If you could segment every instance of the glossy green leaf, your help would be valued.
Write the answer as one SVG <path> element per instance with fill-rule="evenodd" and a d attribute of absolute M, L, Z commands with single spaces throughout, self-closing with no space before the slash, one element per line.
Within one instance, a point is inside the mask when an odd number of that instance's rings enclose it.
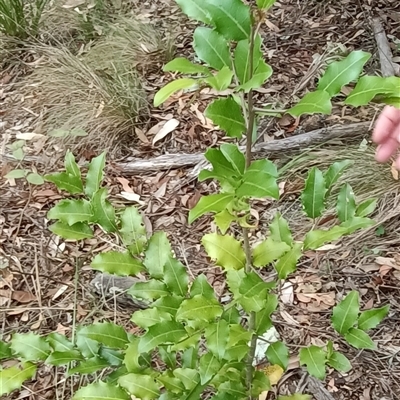
<path fill-rule="evenodd" d="M 300 357 L 300 365 L 306 365 L 308 373 L 316 378 L 321 380 L 325 379 L 326 373 L 325 365 L 326 359 L 326 352 L 320 347 L 314 345 L 308 346 L 310 347 L 300 349 L 299 355 Z"/>
<path fill-rule="evenodd" d="M 351 105 L 356 107 L 368 104 L 375 96 L 380 95 L 395 96 L 399 94 L 400 81 L 400 77 L 388 77 L 368 76 L 364 76 L 359 79 L 356 86 L 350 94 L 345 101 L 345 104 Z"/>
<path fill-rule="evenodd" d="M 83 185 L 82 181 L 80 177 L 69 174 L 65 172 L 56 173 L 45 175 L 44 178 L 46 181 L 54 183 L 57 187 L 57 188 L 61 190 L 65 190 L 71 194 L 78 194 L 83 193 Z"/>
<path fill-rule="evenodd" d="M 279 199 L 279 188 L 276 179 L 270 175 L 263 172 L 254 172 L 250 170 L 245 172 L 243 176 L 243 182 L 236 191 L 236 195 L 239 197 L 252 197 L 259 198 L 270 197 L 275 199 Z"/>
<path fill-rule="evenodd" d="M 105 323 L 96 323 L 89 325 L 85 326 L 79 330 L 79 335 L 96 341 L 102 344 L 111 348 L 122 349 L 126 347 L 129 342 L 127 334 L 125 330 L 120 326 L 113 323 L 103 322 Z"/>
<path fill-rule="evenodd" d="M 229 380 L 222 383 L 219 387 L 219 392 L 221 392 L 225 394 L 226 397 L 226 393 L 233 395 L 234 395 L 237 400 L 243 400 L 247 398 L 246 393 L 246 389 L 243 383 L 239 381 L 235 380 Z"/>
<path fill-rule="evenodd" d="M 76 346 L 82 355 L 86 358 L 92 358 L 98 355 L 100 348 L 100 343 L 87 337 L 83 335 L 79 335 L 80 330 L 84 327 L 80 327 L 77 331 L 76 340 Z"/>
<path fill-rule="evenodd" d="M 167 236 L 165 232 L 156 232 L 150 239 L 145 254 L 144 264 L 147 270 L 153 278 L 159 279 L 164 276 L 164 267 L 167 261 L 170 257 L 172 253 L 170 244 L 168 240 Z"/>
<path fill-rule="evenodd" d="M 167 261 L 164 268 L 164 276 L 163 280 L 170 292 L 171 292 L 179 296 L 185 297 L 187 293 L 188 289 L 189 278 L 187 272 L 186 267 L 178 260 L 174 257 L 170 256 Z"/>
<path fill-rule="evenodd" d="M 244 118 L 242 114 L 241 108 L 231 96 L 226 98 L 218 99 L 213 101 L 206 109 L 204 114 L 208 118 L 212 120 L 214 124 L 219 126 L 223 130 L 226 132 L 229 137 L 241 138 L 243 134 L 246 130 L 246 126 Z"/>
<path fill-rule="evenodd" d="M 99 156 L 93 158 L 90 163 L 86 177 L 85 194 L 91 198 L 94 196 L 94 195 L 100 188 L 101 183 L 104 177 L 104 173 L 106 152 L 102 152 Z"/>
<path fill-rule="evenodd" d="M 152 306 L 157 308 L 158 310 L 167 312 L 174 316 L 175 316 L 181 304 L 184 299 L 181 297 L 176 296 L 168 294 L 168 296 L 164 296 L 160 298 L 153 303 L 152 302 Z"/>
<path fill-rule="evenodd" d="M 239 362 L 243 360 L 248 354 L 249 350 L 249 346 L 246 344 L 242 343 L 229 348 L 228 347 L 224 355 L 224 359 L 228 361 L 235 361 Z"/>
<path fill-rule="evenodd" d="M 76 392 L 72 399 L 73 400 L 117 400 L 131 400 L 131 396 L 125 391 L 121 388 L 117 386 L 110 383 L 106 383 L 101 381 L 99 382 L 95 382 L 81 388 Z"/>
<path fill-rule="evenodd" d="M 202 296 L 210 299 L 214 299 L 216 298 L 214 290 L 207 280 L 206 276 L 203 274 L 201 274 L 196 277 L 191 286 L 190 291 L 190 297 L 193 297 L 197 295 L 202 295 Z"/>
<path fill-rule="evenodd" d="M 189 224 L 193 223 L 196 219 L 205 214 L 209 212 L 218 213 L 222 211 L 231 203 L 234 198 L 234 195 L 229 193 L 218 193 L 220 194 L 215 194 L 201 197 L 199 201 L 194 208 L 190 209 L 188 220 Z"/>
<path fill-rule="evenodd" d="M 137 282 L 126 292 L 136 298 L 148 300 L 152 300 L 160 298 L 164 296 L 168 296 L 170 294 L 166 286 L 163 282 L 153 279 L 143 282 Z"/>
<path fill-rule="evenodd" d="M 154 106 L 157 107 L 163 103 L 177 91 L 190 88 L 197 84 L 197 82 L 195 79 L 185 78 L 180 78 L 182 79 L 177 79 L 169 83 L 164 86 L 155 94 L 153 102 Z"/>
<path fill-rule="evenodd" d="M 110 366 L 119 366 L 123 363 L 124 357 L 124 356 L 120 350 L 116 350 L 103 346 L 100 349 L 100 357 L 107 361 Z"/>
<path fill-rule="evenodd" d="M 125 351 L 124 364 L 126 367 L 128 372 L 138 372 L 142 371 L 143 368 L 141 364 L 141 357 L 140 359 L 141 354 L 139 351 L 139 343 L 140 339 L 139 337 L 135 337 L 127 347 Z"/>
<path fill-rule="evenodd" d="M 218 91 L 223 91 L 227 89 L 230 85 L 234 74 L 233 73 L 230 69 L 229 67 L 225 66 L 219 71 L 214 75 L 204 79 L 204 82 L 211 86 L 214 89 Z"/>
<path fill-rule="evenodd" d="M 265 298 L 268 291 L 277 285 L 274 281 L 270 282 L 266 282 L 256 273 L 253 271 L 251 272 L 246 272 L 245 276 L 240 283 L 239 288 L 239 293 L 246 297 L 252 297 L 261 296 Z"/>
<path fill-rule="evenodd" d="M 225 209 L 214 216 L 214 221 L 217 226 L 220 230 L 222 235 L 225 235 L 229 228 L 232 222 L 236 220 L 236 216 L 232 215 L 229 211 Z"/>
<path fill-rule="evenodd" d="M 223 236 L 215 233 L 203 235 L 202 242 L 203 246 L 204 246 L 209 257 L 216 260 L 216 264 L 222 267 L 226 270 L 243 268 L 245 264 L 246 258 L 244 251 L 239 241 L 238 241 L 228 234 Z"/>
<path fill-rule="evenodd" d="M 36 185 L 41 185 L 45 182 L 42 176 L 36 173 L 30 173 L 26 176 L 26 180 L 30 183 Z"/>
<path fill-rule="evenodd" d="M 183 350 L 182 356 L 182 360 L 181 365 L 182 363 L 182 368 L 186 368 L 193 369 L 197 368 L 199 360 L 199 342 L 195 345 L 190 347 L 184 351 Z"/>
<path fill-rule="evenodd" d="M 211 381 L 213 377 L 217 374 L 221 367 L 220 361 L 216 357 L 216 356 L 210 353 L 206 353 L 200 357 L 199 365 L 199 369 L 200 379 L 201 384 L 205 384 Z"/>
<path fill-rule="evenodd" d="M 324 114 L 331 114 L 332 111 L 331 96 L 325 91 L 318 90 L 313 92 L 308 93 L 293 107 L 286 112 L 294 117 L 298 117 L 305 114 L 317 114 L 315 113 Z"/>
<path fill-rule="evenodd" d="M 23 148 L 18 148 L 12 151 L 12 153 L 13 157 L 17 160 L 22 161 L 24 159 L 25 155 Z"/>
<path fill-rule="evenodd" d="M 333 308 L 332 319 L 332 324 L 335 330 L 339 333 L 343 335 L 351 328 L 356 324 L 358 316 L 360 311 L 359 306 L 359 293 L 356 291 L 351 291 L 338 305 Z"/>
<path fill-rule="evenodd" d="M 192 19 L 209 24 L 213 21 L 212 20 L 207 8 L 205 5 L 208 4 L 203 1 L 205 0 L 176 0 L 176 2 L 180 7 L 185 14 L 191 19 Z"/>
<path fill-rule="evenodd" d="M 342 161 L 336 162 L 332 164 L 324 175 L 325 182 L 326 184 L 327 194 L 330 194 L 329 193 L 332 188 L 332 187 L 338 180 L 345 170 L 345 169 L 354 164 L 354 161 L 348 160 L 344 160 Z"/>
<path fill-rule="evenodd" d="M 355 80 L 359 77 L 363 70 L 365 64 L 371 56 L 372 54 L 361 51 L 352 51 L 346 58 L 340 61 L 334 62 L 329 65 L 326 71 L 319 81 L 317 89 L 322 91 L 326 91 L 331 97 L 336 95 L 340 92 L 342 87 Z"/>
<path fill-rule="evenodd" d="M 259 244 L 253 249 L 252 253 L 253 265 L 256 267 L 260 267 L 265 266 L 278 259 L 292 247 L 284 242 L 278 242 L 273 240 L 271 236 L 265 240 Z"/>
<path fill-rule="evenodd" d="M 178 310 L 176 315 L 176 319 L 180 321 L 195 320 L 207 321 L 211 321 L 222 315 L 223 309 L 219 302 L 214 298 L 209 298 L 199 294 L 200 295 L 196 295 L 189 299 L 185 299 Z"/>
<path fill-rule="evenodd" d="M 227 346 L 226 346 L 229 338 L 229 334 L 230 330 L 228 323 L 224 319 L 220 319 L 219 321 L 207 327 L 205 337 L 206 335 L 207 346 L 209 350 L 218 360 L 222 360 Z"/>
<path fill-rule="evenodd" d="M 339 352 L 335 351 L 333 351 L 333 352 L 327 361 L 327 364 L 336 370 L 340 372 L 344 372 L 345 373 L 351 370 L 352 367 L 350 362 L 344 355 Z"/>
<path fill-rule="evenodd" d="M 173 369 L 176 368 L 177 362 L 176 356 L 177 354 L 176 352 L 172 351 L 167 347 L 161 345 L 158 349 L 159 354 L 161 358 L 165 363 L 169 369 Z"/>
<path fill-rule="evenodd" d="M 253 376 L 251 392 L 252 396 L 259 396 L 266 392 L 266 391 L 271 390 L 271 385 L 270 381 L 268 377 L 265 373 L 264 371 L 255 371 Z"/>
<path fill-rule="evenodd" d="M 58 220 L 71 226 L 78 222 L 91 222 L 94 216 L 91 204 L 89 201 L 82 199 L 66 199 L 58 202 L 55 206 L 51 208 L 47 214 L 47 218 L 50 220 Z"/>
<path fill-rule="evenodd" d="M 74 346 L 72 342 L 66 337 L 63 335 L 59 333 L 54 332 L 46 336 L 46 340 L 50 345 L 54 351 L 61 352 L 65 352 L 73 350 Z"/>
<path fill-rule="evenodd" d="M 324 244 L 334 241 L 342 237 L 347 234 L 347 229 L 343 227 L 339 226 L 335 226 L 327 230 L 315 230 L 309 231 L 306 235 L 304 243 L 304 250 L 312 249 L 312 250 L 320 248 Z"/>
<path fill-rule="evenodd" d="M 224 66 L 231 67 L 231 59 L 228 44 L 224 37 L 212 29 L 204 27 L 197 27 L 193 36 L 194 42 L 193 46 L 198 58 L 206 63 L 211 67 L 217 70 L 221 70 Z"/>
<path fill-rule="evenodd" d="M 148 400 L 159 399 L 160 391 L 159 387 L 152 376 L 146 375 L 142 375 L 131 373 L 124 376 L 120 377 L 118 381 L 119 385 L 129 392 L 132 395 L 142 400 Z"/>
<path fill-rule="evenodd" d="M 227 348 L 230 348 L 234 346 L 239 343 L 244 343 L 247 345 L 249 344 L 252 336 L 252 332 L 248 330 L 241 325 L 240 326 L 240 321 L 237 323 L 233 324 L 229 326 L 229 339 L 227 343 Z"/>
<path fill-rule="evenodd" d="M 131 318 L 131 321 L 140 327 L 146 329 L 154 325 L 163 321 L 171 321 L 171 314 L 164 311 L 161 311 L 156 308 L 151 308 L 143 310 L 139 310 L 134 313 Z"/>
<path fill-rule="evenodd" d="M 170 394 L 172 393 L 176 394 L 180 394 L 184 392 L 185 388 L 182 382 L 172 374 L 172 372 L 168 370 L 156 377 L 157 381 L 158 381 L 164 386 L 167 391 L 165 394 L 167 394 L 167 393 L 171 395 L 171 400 L 175 399 L 173 398 L 175 397 Z M 159 399 L 163 399 L 160 396 Z"/>
<path fill-rule="evenodd" d="M 11 344 L 11 348 L 13 352 L 23 359 L 27 361 L 32 361 L 45 360 L 49 355 L 51 351 L 50 345 L 48 343 L 45 339 L 37 334 L 30 332 L 32 333 L 19 334 L 17 333 L 12 336 Z"/>
<path fill-rule="evenodd" d="M 356 209 L 355 215 L 359 217 L 366 217 L 372 213 L 375 209 L 377 204 L 377 199 L 368 199 L 358 205 Z"/>
<path fill-rule="evenodd" d="M 29 170 L 21 169 L 15 169 L 13 170 L 12 170 L 4 176 L 4 178 L 9 179 L 18 179 L 23 178 L 27 175 L 28 171 Z"/>
<path fill-rule="evenodd" d="M 93 237 L 93 232 L 91 228 L 87 224 L 83 223 L 77 223 L 71 226 L 68 225 L 61 222 L 57 222 L 49 226 L 49 230 L 55 234 L 65 239 L 70 240 L 80 240 Z"/>
<path fill-rule="evenodd" d="M 228 40 L 241 41 L 239 40 L 247 39 L 250 35 L 251 28 L 250 7 L 246 5 L 240 0 L 230 0 L 229 2 L 217 0 L 207 0 L 207 5 L 206 7 L 210 14 L 213 23 L 217 31 L 221 34 Z"/>
<path fill-rule="evenodd" d="M 340 224 L 340 227 L 346 229 L 346 234 L 350 234 L 358 230 L 359 229 L 367 228 L 373 226 L 375 223 L 372 219 L 364 217 L 354 217 Z"/>
<path fill-rule="evenodd" d="M 154 349 L 161 344 L 176 343 L 188 335 L 183 325 L 177 322 L 173 321 L 164 321 L 149 327 L 149 328 L 145 335 L 140 338 L 139 345 L 138 349 L 140 353 L 146 353 Z"/>
<path fill-rule="evenodd" d="M 276 178 L 278 177 L 278 173 L 276 165 L 271 161 L 266 159 L 262 159 L 260 160 L 256 160 L 251 162 L 250 166 L 246 169 L 246 172 L 250 172 L 250 171 L 255 173 L 262 172 L 271 176 L 272 177 Z"/>
<path fill-rule="evenodd" d="M 135 206 L 131 206 L 125 208 L 120 217 L 121 223 L 121 227 L 119 230 L 119 232 L 125 245 L 128 246 L 129 250 L 131 254 L 136 255 L 140 254 L 143 250 L 147 242 L 146 234 L 146 230 L 143 222 L 143 218 Z"/>
<path fill-rule="evenodd" d="M 278 297 L 274 294 L 268 294 L 266 300 L 266 306 L 256 313 L 256 321 L 255 328 L 258 335 L 262 335 L 269 329 L 273 326 L 271 318 L 271 314 L 277 309 L 278 303 Z"/>
<path fill-rule="evenodd" d="M 94 356 L 94 357 L 84 360 L 80 362 L 74 367 L 68 370 L 68 376 L 71 376 L 75 374 L 83 375 L 87 375 L 92 374 L 98 371 L 102 371 L 107 368 L 110 368 L 110 363 L 104 359 L 98 356 Z"/>
<path fill-rule="evenodd" d="M 309 171 L 305 184 L 305 187 L 301 195 L 301 199 L 304 210 L 307 216 L 314 219 L 321 216 L 325 206 L 326 183 L 322 173 L 318 168 L 314 167 Z"/>
<path fill-rule="evenodd" d="M 367 331 L 374 328 L 388 315 L 389 309 L 389 305 L 387 305 L 382 307 L 368 310 L 361 312 L 361 313 L 358 319 L 358 328 L 364 331 Z"/>
<path fill-rule="evenodd" d="M 285 242 L 288 246 L 292 246 L 293 242 L 293 238 L 288 223 L 285 218 L 283 218 L 281 214 L 277 212 L 269 226 L 270 234 L 270 238 L 275 242 Z"/>
<path fill-rule="evenodd" d="M 226 276 L 226 280 L 231 293 L 233 294 L 235 298 L 237 298 L 241 296 L 239 290 L 240 285 L 243 279 L 245 278 L 246 274 L 244 269 L 240 269 L 238 270 L 228 270 Z"/>
<path fill-rule="evenodd" d="M 368 349 L 372 350 L 376 349 L 376 345 L 372 340 L 367 333 L 360 329 L 352 328 L 350 328 L 344 335 L 345 340 L 352 346 L 356 348 L 357 349 Z"/>
<path fill-rule="evenodd" d="M 46 364 L 57 366 L 66 365 L 72 362 L 82 360 L 83 358 L 78 350 L 71 350 L 69 351 L 62 352 L 58 352 L 56 351 L 51 353 L 46 360 Z"/>
<path fill-rule="evenodd" d="M 2 341 L 0 341 L 0 360 L 5 359 L 11 358 L 12 354 L 11 347 L 9 343 L 6 343 Z"/>
<path fill-rule="evenodd" d="M 336 208 L 337 208 L 338 217 L 341 222 L 344 222 L 354 217 L 356 210 L 356 202 L 355 198 L 354 193 L 350 185 L 346 182 L 341 188 L 339 192 Z"/>
<path fill-rule="evenodd" d="M 243 309 L 248 313 L 254 312 L 258 312 L 263 309 L 266 305 L 267 297 L 266 291 L 263 291 L 254 296 L 248 297 L 247 297 L 243 295 L 238 298 L 238 302 Z"/>
<path fill-rule="evenodd" d="M 276 1 L 277 0 L 257 0 L 256 2 L 259 9 L 267 10 L 271 7 L 273 6 Z"/>
<path fill-rule="evenodd" d="M 276 262 L 274 267 L 277 272 L 280 279 L 285 279 L 288 275 L 296 270 L 297 263 L 300 258 L 302 254 L 303 244 L 302 242 L 295 242 L 292 246 L 290 250 L 288 251 Z"/>
<path fill-rule="evenodd" d="M 230 164 L 235 172 L 240 176 L 244 173 L 245 169 L 245 163 L 246 163 L 244 154 L 240 150 L 236 145 L 228 143 L 224 143 L 219 147 L 221 152 L 225 158 Z"/>
<path fill-rule="evenodd" d="M 269 362 L 273 365 L 279 365 L 284 370 L 286 370 L 288 366 L 289 360 L 289 352 L 288 348 L 283 342 L 279 341 L 272 343 L 268 346 L 266 353 Z"/>
<path fill-rule="evenodd" d="M 235 72 L 238 78 L 240 84 L 244 84 L 249 81 L 250 77 L 250 49 L 249 40 L 245 39 L 238 42 L 235 48 L 234 53 L 234 62 Z M 254 72 L 262 58 L 261 44 L 262 42 L 260 35 L 257 35 L 254 40 L 253 57 L 253 72 Z"/>
<path fill-rule="evenodd" d="M 193 63 L 187 59 L 183 57 L 179 57 L 174 59 L 166 64 L 163 68 L 164 72 L 170 71 L 182 73 L 187 74 L 197 74 L 197 73 L 205 75 L 212 75 L 208 68 L 202 65 Z"/>
<path fill-rule="evenodd" d="M 72 152 L 69 150 L 67 150 L 64 161 L 64 165 L 67 173 L 69 174 L 80 178 L 81 176 L 81 172 L 79 167 Z"/>
<path fill-rule="evenodd" d="M 144 268 L 142 264 L 139 260 L 132 257 L 128 251 L 123 253 L 115 251 L 109 251 L 107 252 L 102 252 L 95 256 L 91 263 L 91 267 L 95 270 L 108 273 L 113 274 L 120 276 L 133 276 L 144 270 Z"/>
<path fill-rule="evenodd" d="M 213 167 L 213 171 L 202 170 L 199 175 L 199 180 L 201 181 L 210 177 L 215 177 L 219 180 L 224 179 L 228 179 L 233 177 L 238 174 L 230 163 L 225 157 L 220 149 L 214 148 L 209 148 L 205 154 L 205 158 L 211 163 Z"/>
<path fill-rule="evenodd" d="M 0 369 L 0 396 L 9 394 L 15 390 L 20 389 L 25 381 L 31 379 L 35 375 L 37 367 L 33 364 L 29 362 L 21 364 L 21 369 L 19 366 L 15 366 L 8 368 Z M 2 397 L 5 399 L 10 397 Z"/>
<path fill-rule="evenodd" d="M 266 81 L 270 78 L 273 72 L 272 67 L 266 63 L 261 59 L 258 65 L 253 74 L 252 78 L 237 88 L 240 89 L 247 93 L 251 90 L 258 89 L 264 85 Z"/>
<path fill-rule="evenodd" d="M 107 199 L 108 193 L 107 188 L 103 188 L 96 191 L 93 195 L 91 200 L 93 211 L 94 217 L 94 221 L 98 224 L 107 232 L 114 232 L 118 229 L 116 222 L 115 210 L 114 208 Z"/>
<path fill-rule="evenodd" d="M 188 390 L 192 390 L 200 381 L 199 373 L 196 370 L 187 368 L 178 368 L 173 371 L 174 376 L 181 380 L 181 381 L 184 385 L 187 391 Z"/>

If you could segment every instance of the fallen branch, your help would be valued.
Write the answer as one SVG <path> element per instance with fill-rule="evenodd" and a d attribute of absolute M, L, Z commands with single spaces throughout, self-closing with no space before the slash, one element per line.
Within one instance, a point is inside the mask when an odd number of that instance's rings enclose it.
<path fill-rule="evenodd" d="M 389 43 L 380 19 L 381 18 L 377 17 L 372 19 L 372 25 L 376 42 L 377 44 L 380 61 L 382 75 L 385 77 L 396 76 L 400 76 L 400 66 L 392 61 L 392 57 L 393 58 Z"/>
<path fill-rule="evenodd" d="M 323 385 L 321 381 L 309 375 L 308 379 L 308 383 L 307 387 L 309 392 L 313 395 L 316 400 L 334 400 L 334 398 L 331 394 Z"/>
<path fill-rule="evenodd" d="M 362 122 L 348 125 L 336 125 L 311 131 L 303 134 L 299 134 L 288 138 L 266 142 L 256 144 L 253 148 L 253 154 L 254 158 L 268 157 L 277 158 L 281 155 L 286 155 L 290 152 L 300 150 L 323 143 L 330 140 L 341 138 L 353 138 L 357 136 L 364 135 L 370 127 L 370 122 Z M 131 159 L 125 162 L 112 164 L 119 171 L 127 175 L 132 175 L 140 173 L 153 173 L 162 170 L 176 169 L 196 166 L 202 164 L 206 161 L 203 153 L 190 154 L 184 153 L 178 154 L 166 154 L 150 159 Z M 40 164 L 46 164 L 50 161 L 47 157 L 31 156 L 26 156 L 23 161 L 34 162 Z M 2 154 L 3 159 L 15 162 L 15 158 L 9 154 Z"/>
<path fill-rule="evenodd" d="M 337 138 L 353 138 L 358 135 L 362 135 L 366 133 L 370 126 L 370 122 L 362 122 L 348 125 L 337 125 L 312 131 L 287 138 L 256 144 L 253 148 L 253 154 L 254 158 L 260 158 L 266 156 L 274 156 L 278 158 L 280 154 L 287 155 L 288 152 L 299 150 Z M 114 164 L 116 168 L 125 174 L 133 174 L 188 167 L 192 167 L 206 160 L 202 152 L 197 154 L 168 154 L 146 160 L 142 159 L 133 159 L 130 161 Z"/>

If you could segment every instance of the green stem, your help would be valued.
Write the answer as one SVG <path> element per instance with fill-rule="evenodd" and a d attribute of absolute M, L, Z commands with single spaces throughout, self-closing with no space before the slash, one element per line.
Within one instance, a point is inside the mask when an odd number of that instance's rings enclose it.
<path fill-rule="evenodd" d="M 248 94 L 247 109 L 248 120 L 246 136 L 246 151 L 245 156 L 246 164 L 246 168 L 250 166 L 252 158 L 252 139 L 255 120 L 255 115 L 253 94 L 253 90 L 250 90 Z M 257 335 L 253 333 L 250 347 L 246 363 L 246 384 L 248 392 L 249 400 L 253 399 L 251 394 L 253 375 L 253 361 L 256 349 Z M 245 269 L 246 273 L 250 273 L 252 269 L 251 250 L 249 240 L 249 230 L 246 228 L 242 228 L 244 249 L 246 256 L 246 265 Z M 250 35 L 249 52 L 249 79 L 252 79 L 254 65 L 253 61 L 254 53 L 254 45 L 255 37 L 259 28 L 259 23 L 256 28 L 253 24 Z M 251 312 L 249 320 L 248 328 L 250 332 L 255 332 L 256 318 L 255 312 Z"/>

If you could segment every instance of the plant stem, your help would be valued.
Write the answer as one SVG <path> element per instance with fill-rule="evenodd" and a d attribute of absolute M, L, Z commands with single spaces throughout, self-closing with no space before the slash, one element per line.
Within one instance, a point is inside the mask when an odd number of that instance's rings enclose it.
<path fill-rule="evenodd" d="M 254 332 L 256 323 L 256 317 L 255 312 L 251 312 L 250 315 L 248 327 L 249 331 L 253 333 L 252 335 L 251 342 L 246 364 L 246 383 L 249 396 L 249 400 L 253 399 L 251 394 L 253 375 L 253 361 L 255 353 L 257 340 L 257 336 Z M 255 120 L 255 114 L 253 98 L 253 90 L 250 90 L 248 94 L 247 110 L 248 120 L 246 136 L 246 151 L 245 156 L 246 164 L 246 168 L 250 166 L 252 157 L 251 151 L 252 149 L 252 139 Z M 249 240 L 249 229 L 242 227 L 244 249 L 246 256 L 246 265 L 245 269 L 246 273 L 250 273 L 252 268 L 251 251 Z M 254 54 L 254 47 L 255 37 L 259 28 L 259 23 L 256 28 L 253 24 L 252 26 L 250 35 L 249 52 L 249 79 L 252 79 L 254 64 L 253 60 Z"/>

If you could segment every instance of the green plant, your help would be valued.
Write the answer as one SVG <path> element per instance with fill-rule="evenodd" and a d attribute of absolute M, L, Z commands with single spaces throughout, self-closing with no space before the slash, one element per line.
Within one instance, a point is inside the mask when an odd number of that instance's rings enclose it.
<path fill-rule="evenodd" d="M 250 7 L 238 0 L 176 0 L 189 16 L 212 26 L 197 28 L 194 35 L 194 46 L 197 56 L 208 65 L 195 64 L 182 58 L 171 61 L 164 69 L 193 75 L 169 83 L 156 94 L 154 101 L 158 106 L 177 90 L 207 85 L 221 91 L 229 87 L 234 79 L 234 94 L 214 100 L 207 108 L 206 115 L 232 138 L 240 139 L 245 133 L 247 141 L 245 155 L 236 144 L 227 143 L 207 151 L 206 156 L 213 169 L 200 172 L 199 180 L 214 179 L 220 184 L 220 192 L 202 197 L 189 214 L 190 224 L 208 212 L 212 214 L 219 232 L 205 234 L 202 243 L 208 255 L 224 272 L 230 296 L 228 303 L 221 303 L 203 273 L 190 282 L 185 266 L 174 256 L 166 234 L 158 231 L 148 238 L 140 213 L 135 207 L 115 209 L 107 198 L 107 189 L 102 186 L 105 153 L 91 160 L 85 179 L 71 152 L 65 156 L 65 171 L 44 177 L 75 197 L 60 201 L 48 213 L 48 219 L 56 221 L 49 230 L 65 239 L 80 240 L 94 236 L 93 226 L 100 226 L 105 232 L 117 235 L 125 250 L 100 253 L 90 263 L 95 270 L 121 275 L 145 274 L 148 280 L 135 283 L 129 291 L 130 295 L 148 304 L 148 308 L 134 313 L 131 321 L 143 330 L 137 335 L 128 334 L 121 326 L 107 322 L 79 327 L 73 341 L 55 333 L 43 338 L 35 334 L 13 335 L 9 344 L 0 342 L 0 353 L 4 358 L 19 357 L 22 366 L 0 370 L 0 385 L 5 394 L 17 388 L 35 372 L 32 362 L 43 361 L 51 365 L 71 365 L 68 374 L 89 374 L 102 370 L 102 379 L 79 388 L 73 399 L 102 398 L 130 399 L 131 395 L 144 399 L 198 399 L 207 391 L 215 399 L 253 399 L 272 388 L 267 375 L 255 369 L 254 360 L 259 338 L 266 338 L 273 325 L 271 315 L 279 304 L 275 291 L 295 268 L 304 251 L 314 249 L 373 224 L 368 216 L 374 211 L 375 200 L 367 200 L 358 204 L 349 184 L 341 184 L 336 199 L 335 224 L 327 229 L 312 229 L 303 237 L 294 239 L 288 221 L 276 212 L 263 241 L 253 244 L 251 214 L 252 200 L 259 198 L 279 199 L 277 167 L 269 160 L 251 160 L 251 146 L 256 130 L 256 113 L 252 90 L 265 83 L 273 71 L 261 57 L 261 37 L 257 34 L 264 14 L 275 0 L 256 0 L 257 7 Z M 338 94 L 342 86 L 358 78 L 369 55 L 363 52 L 353 52 L 343 61 L 331 64 L 319 83 L 317 91 L 308 94 L 287 112 L 297 116 L 306 113 L 331 112 L 330 98 Z M 358 297 L 352 292 L 333 310 L 332 325 L 355 348 L 372 348 L 371 339 L 363 332 L 376 326 L 387 315 L 387 307 L 360 313 Z M 346 160 L 334 164 L 324 171 L 314 167 L 309 171 L 301 197 L 304 212 L 317 226 L 341 174 L 352 163 Z M 324 348 L 313 346 L 301 350 L 300 359 L 310 373 L 322 379 L 328 365 L 340 371 L 349 371 L 349 360 L 328 342 Z M 264 355 L 270 363 L 286 370 L 290 353 L 283 341 L 271 340 Z M 346 101 L 356 103 L 372 100 L 360 81 Z M 388 103 L 395 95 L 393 84 L 383 80 L 374 91 Z M 277 279 L 267 282 L 260 275 L 261 268 L 274 267 Z M 291 399 L 307 399 L 307 395 L 293 395 Z"/>
<path fill-rule="evenodd" d="M 29 37 L 34 37 L 38 34 L 43 12 L 49 0 L 2 0 L 0 3 L 0 32 L 8 36 L 20 39 L 25 39 Z"/>

